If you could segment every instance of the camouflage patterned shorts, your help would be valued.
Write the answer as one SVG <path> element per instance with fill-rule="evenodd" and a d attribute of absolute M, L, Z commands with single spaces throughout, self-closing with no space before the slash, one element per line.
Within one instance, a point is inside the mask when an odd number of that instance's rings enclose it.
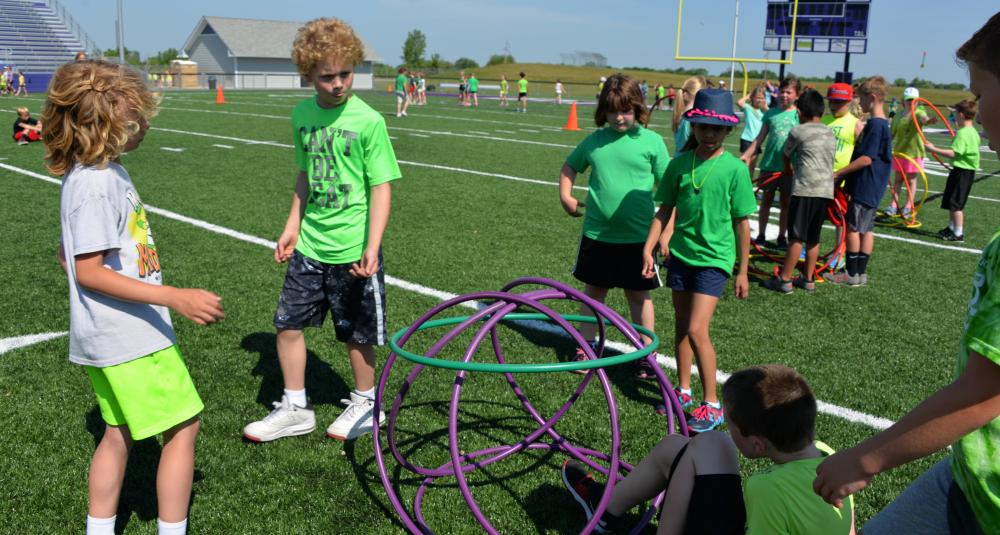
<path fill-rule="evenodd" d="M 321 327 L 329 310 L 332 317 L 337 341 L 362 345 L 385 345 L 388 339 L 386 322 L 383 262 L 380 253 L 378 272 L 368 279 L 358 279 L 349 273 L 350 264 L 327 264 L 307 257 L 295 251 L 290 261 L 274 318 L 275 328 L 299 330 L 309 327 Z"/>

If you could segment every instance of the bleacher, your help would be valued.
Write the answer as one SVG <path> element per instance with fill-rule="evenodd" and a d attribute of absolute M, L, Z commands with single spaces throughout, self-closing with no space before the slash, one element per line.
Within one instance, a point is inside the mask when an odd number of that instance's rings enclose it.
<path fill-rule="evenodd" d="M 0 64 L 12 66 L 15 71 L 25 71 L 29 92 L 44 91 L 52 72 L 60 65 L 73 59 L 78 50 L 88 50 L 83 41 L 91 41 L 62 7 L 56 3 L 31 0 L 0 0 Z"/>

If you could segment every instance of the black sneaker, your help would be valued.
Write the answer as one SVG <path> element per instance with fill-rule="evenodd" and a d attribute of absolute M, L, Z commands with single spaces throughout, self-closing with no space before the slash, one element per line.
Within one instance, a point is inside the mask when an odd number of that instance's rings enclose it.
<path fill-rule="evenodd" d="M 949 231 L 949 234 L 945 236 L 941 236 L 941 239 L 945 241 L 956 242 L 964 242 L 964 235 L 956 235 L 951 231 Z"/>
<path fill-rule="evenodd" d="M 766 236 L 762 235 L 757 235 L 754 240 L 754 244 L 763 247 L 767 246 Z"/>
<path fill-rule="evenodd" d="M 572 496 L 583 508 L 588 522 L 592 519 L 604 490 L 604 486 L 596 482 L 583 463 L 573 460 L 568 460 L 563 463 L 561 471 L 564 484 Z M 603 517 L 593 530 L 598 533 L 607 533 L 608 526 Z"/>
<path fill-rule="evenodd" d="M 945 227 L 937 232 L 937 236 L 942 239 L 946 239 L 947 236 L 952 235 L 953 235 L 953 233 L 950 227 Z"/>
<path fill-rule="evenodd" d="M 776 248 L 780 250 L 787 250 L 788 246 L 788 242 L 786 237 L 782 236 L 779 236 L 776 241 Z"/>

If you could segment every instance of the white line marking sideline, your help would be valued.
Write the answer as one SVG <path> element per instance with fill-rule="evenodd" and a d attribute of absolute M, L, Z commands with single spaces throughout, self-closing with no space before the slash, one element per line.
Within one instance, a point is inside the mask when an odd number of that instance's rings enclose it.
<path fill-rule="evenodd" d="M 199 228 L 271 249 L 277 246 L 275 242 L 254 236 L 164 209 L 145 205 L 147 211 L 167 218 L 186 223 Z M 856 423 L 882 430 L 894 423 L 890 420 L 817 400 L 819 411 Z M 442 300 L 454 298 L 458 295 L 431 288 L 386 275 L 386 283 L 412 292 Z M 0 163 L 0 168 L 58 185 L 61 181 L 22 168 Z M 673 361 L 661 355 L 657 362 L 670 367 Z M 622 344 L 609 344 L 614 350 L 631 350 Z M 720 371 L 716 373 L 719 381 L 724 381 L 729 375 Z M 466 303 L 469 308 L 477 308 L 482 305 L 476 303 Z"/>
<path fill-rule="evenodd" d="M 186 149 L 181 148 L 165 147 L 160 147 L 161 150 L 178 153 L 182 152 Z"/>
<path fill-rule="evenodd" d="M 68 332 L 50 332 L 44 333 L 0 339 L 0 355 L 16 349 L 32 345 L 53 339 L 68 335 Z"/>
<path fill-rule="evenodd" d="M 213 144 L 212 146 L 225 149 L 233 149 L 234 147 L 230 145 L 220 144 Z"/>

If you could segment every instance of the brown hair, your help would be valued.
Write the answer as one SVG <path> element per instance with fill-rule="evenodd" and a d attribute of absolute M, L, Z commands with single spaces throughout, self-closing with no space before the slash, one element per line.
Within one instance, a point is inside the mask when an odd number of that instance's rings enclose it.
<path fill-rule="evenodd" d="M 119 157 L 130 136 L 139 130 L 139 121 L 125 119 L 126 112 L 136 112 L 141 119 L 149 120 L 156 114 L 157 100 L 147 89 L 140 73 L 130 67 L 96 60 L 83 60 L 62 65 L 54 74 L 50 84 L 41 119 L 45 125 L 42 136 L 46 149 L 45 160 L 47 169 L 54 175 L 63 175 L 76 163 L 86 166 L 105 167 L 109 161 Z"/>
<path fill-rule="evenodd" d="M 880 101 L 884 99 L 886 95 L 887 85 L 885 78 L 880 75 L 875 75 L 864 80 L 857 88 L 857 93 L 871 95 L 878 97 Z"/>
<path fill-rule="evenodd" d="M 974 119 L 978 112 L 978 102 L 974 100 L 970 100 L 966 99 L 954 105 L 954 107 L 956 114 L 961 115 L 964 119 L 969 120 Z"/>
<path fill-rule="evenodd" d="M 350 25 L 340 19 L 332 18 L 319 18 L 308 22 L 299 29 L 293 44 L 291 59 L 296 65 L 300 74 L 308 79 L 317 65 L 332 56 L 340 61 L 348 63 L 353 67 L 361 64 L 364 60 L 364 45 Z"/>
<path fill-rule="evenodd" d="M 788 367 L 780 365 L 763 365 L 744 369 L 734 373 L 724 385 L 722 391 L 726 407 L 726 415 L 731 425 L 736 425 L 743 435 L 756 435 L 764 437 L 780 451 L 787 453 L 798 451 L 810 444 L 814 439 L 817 403 L 809 385 L 799 373 Z"/>
<path fill-rule="evenodd" d="M 791 76 L 782 80 L 779 85 L 779 91 L 787 87 L 791 87 L 795 90 L 797 94 L 801 94 L 803 90 L 801 82 L 796 78 Z"/>
<path fill-rule="evenodd" d="M 648 120 L 649 112 L 645 104 L 639 84 L 635 79 L 621 73 L 617 73 L 607 78 L 600 95 L 594 117 L 597 127 L 603 127 L 607 122 L 607 114 L 620 111 L 634 111 L 636 123 L 643 124 Z"/>
<path fill-rule="evenodd" d="M 1000 79 L 1000 56 L 997 52 L 1000 48 L 1000 11 L 991 17 L 977 32 L 956 51 L 956 58 L 963 63 L 971 63 L 991 73 Z"/>

